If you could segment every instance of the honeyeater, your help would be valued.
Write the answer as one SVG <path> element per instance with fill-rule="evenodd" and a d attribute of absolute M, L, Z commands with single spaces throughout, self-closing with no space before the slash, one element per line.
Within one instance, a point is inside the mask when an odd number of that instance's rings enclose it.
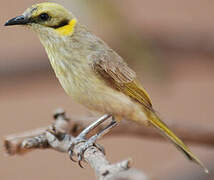
<path fill-rule="evenodd" d="M 28 27 L 34 31 L 39 36 L 40 40 L 44 47 L 50 60 L 52 66 L 59 81 L 66 92 L 70 96 L 75 100 L 88 108 L 99 112 L 105 114 L 100 122 L 110 117 L 114 117 L 115 122 L 119 122 L 123 118 L 136 122 L 140 125 L 153 126 L 169 139 L 179 150 L 185 154 L 188 159 L 198 164 L 204 168 L 207 173 L 208 171 L 201 162 L 189 149 L 168 127 L 158 116 L 151 103 L 150 97 L 136 77 L 136 73 L 130 68 L 118 54 L 109 47 L 106 43 L 96 36 L 77 20 L 73 14 L 60 5 L 55 3 L 45 2 L 44 3 L 36 4 L 29 8 L 20 16 L 14 18 L 6 22 L 5 26 L 14 25 L 23 25 Z M 81 134 L 82 135 L 99 124 L 95 122 L 88 130 Z M 110 127 L 115 123 L 111 123 Z"/>

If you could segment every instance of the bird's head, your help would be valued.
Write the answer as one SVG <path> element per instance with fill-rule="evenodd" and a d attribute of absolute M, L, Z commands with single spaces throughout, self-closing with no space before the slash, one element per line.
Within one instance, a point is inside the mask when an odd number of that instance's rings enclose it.
<path fill-rule="evenodd" d="M 75 25 L 76 25 L 76 20 L 74 16 L 67 10 L 62 6 L 58 4 L 54 3 L 44 2 L 45 3 L 36 4 L 29 8 L 20 16 L 18 16 L 9 20 L 5 23 L 5 26 L 18 25 L 22 25 L 27 26 L 31 28 L 35 31 L 39 33 L 44 33 L 48 31 L 57 32 L 62 35 L 70 35 L 73 33 Z"/>

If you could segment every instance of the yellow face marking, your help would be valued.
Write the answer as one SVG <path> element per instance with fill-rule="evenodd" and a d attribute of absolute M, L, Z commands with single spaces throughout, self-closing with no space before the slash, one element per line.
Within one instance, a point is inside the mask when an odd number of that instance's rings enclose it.
<path fill-rule="evenodd" d="M 69 23 L 69 24 L 62 27 L 57 28 L 56 31 L 61 35 L 67 36 L 71 36 L 73 34 L 74 30 L 77 20 L 76 19 L 72 19 Z"/>

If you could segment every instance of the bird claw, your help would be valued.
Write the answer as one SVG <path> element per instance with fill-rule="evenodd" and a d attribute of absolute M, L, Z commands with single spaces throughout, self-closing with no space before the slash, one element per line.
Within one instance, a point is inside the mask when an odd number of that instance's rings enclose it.
<path fill-rule="evenodd" d="M 86 139 L 83 137 L 76 137 L 75 139 L 70 146 L 68 150 L 69 155 L 70 159 L 74 162 L 78 162 L 73 158 L 74 153 L 73 150 L 75 145 L 76 145 L 82 142 L 86 142 Z"/>
<path fill-rule="evenodd" d="M 78 163 L 81 168 L 84 168 L 81 162 L 82 162 L 83 158 L 83 155 L 79 154 L 78 155 Z"/>
<path fill-rule="evenodd" d="M 78 152 L 76 153 L 78 158 L 78 162 L 79 166 L 83 168 L 82 164 L 80 163 L 82 162 L 84 157 L 83 156 L 85 152 L 89 147 L 94 146 L 98 149 L 104 154 L 105 154 L 105 151 L 103 147 L 102 146 L 95 143 L 97 139 L 98 139 L 108 132 L 111 128 L 115 126 L 116 122 L 117 121 L 113 121 L 107 126 L 105 128 L 89 138 L 90 139 L 86 139 L 86 135 L 93 129 L 110 117 L 112 116 L 110 115 L 104 115 L 104 116 L 100 118 L 96 121 L 83 130 L 72 142 L 68 150 L 69 155 L 71 160 L 76 162 L 77 161 L 73 159 L 73 152 L 75 145 L 79 144 L 80 143 L 85 143 L 80 147 L 78 148 Z"/>
<path fill-rule="evenodd" d="M 72 162 L 78 162 L 74 159 L 73 158 L 73 150 L 69 148 L 68 152 L 69 154 L 70 160 L 74 161 Z"/>
<path fill-rule="evenodd" d="M 82 164 L 83 158 L 83 156 L 85 152 L 89 147 L 94 146 L 98 148 L 104 155 L 105 153 L 105 152 L 104 148 L 100 145 L 95 143 L 95 139 L 93 138 L 89 138 L 87 141 L 85 138 L 81 137 L 77 137 L 70 146 L 68 150 L 69 155 L 71 160 L 75 162 L 79 161 L 78 162 L 79 166 L 82 168 L 84 168 Z M 74 146 L 80 143 L 82 143 L 83 141 L 84 143 L 81 147 L 77 153 L 78 160 L 77 161 L 73 158 L 74 152 L 73 153 Z"/>

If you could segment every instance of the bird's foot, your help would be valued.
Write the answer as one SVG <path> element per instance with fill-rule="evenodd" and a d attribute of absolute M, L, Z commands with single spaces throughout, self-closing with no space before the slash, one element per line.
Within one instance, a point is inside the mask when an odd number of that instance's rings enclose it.
<path fill-rule="evenodd" d="M 76 145 L 80 143 L 84 143 L 80 148 L 77 153 L 78 162 L 79 166 L 83 168 L 82 164 L 83 158 L 83 156 L 85 152 L 89 147 L 94 146 L 100 150 L 104 155 L 105 153 L 104 148 L 100 145 L 96 143 L 95 143 L 98 138 L 95 134 L 94 136 L 93 136 L 87 140 L 86 138 L 81 136 L 77 136 L 73 141 L 68 150 L 69 155 L 71 160 L 75 162 L 77 161 L 73 159 L 73 154 L 74 156 L 73 150 L 75 146 Z"/>
<path fill-rule="evenodd" d="M 100 138 L 104 135 L 109 132 L 109 130 L 113 128 L 117 123 L 114 119 L 114 116 L 112 119 L 111 123 L 99 131 L 99 132 L 92 136 L 88 139 L 86 139 L 87 134 L 92 130 L 109 118 L 113 116 L 110 115 L 104 115 L 96 121 L 94 122 L 82 131 L 72 142 L 68 150 L 69 155 L 71 160 L 74 161 L 75 161 L 73 158 L 75 144 L 76 145 L 80 143 L 84 143 L 81 147 L 76 154 L 78 158 L 78 162 L 80 166 L 81 167 L 82 167 L 81 162 L 82 162 L 84 153 L 89 147 L 94 146 L 98 148 L 103 154 L 105 154 L 104 149 L 103 147 L 97 144 L 96 145 L 96 140 Z"/>

